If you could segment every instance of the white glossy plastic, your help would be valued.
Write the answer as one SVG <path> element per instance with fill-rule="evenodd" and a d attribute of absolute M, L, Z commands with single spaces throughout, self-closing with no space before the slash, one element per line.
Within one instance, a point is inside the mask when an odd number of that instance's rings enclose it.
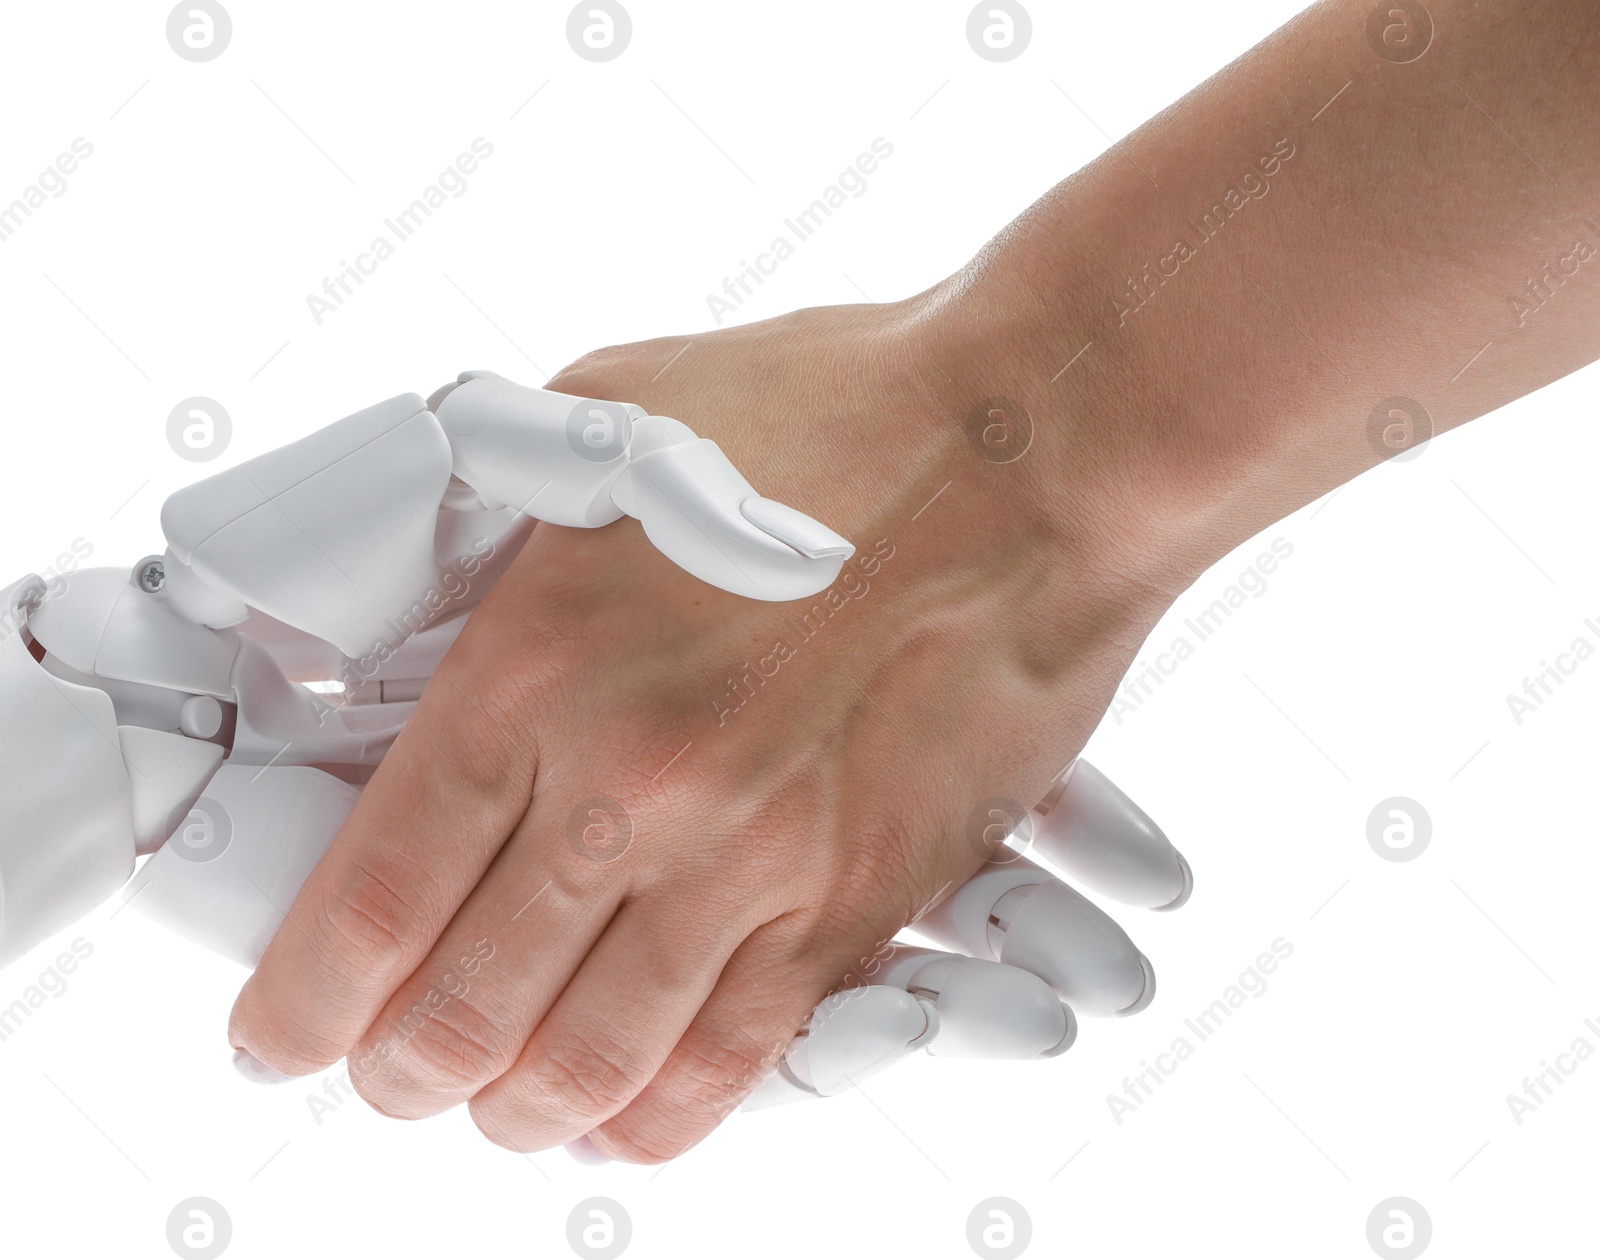
<path fill-rule="evenodd" d="M 112 701 L 102 692 L 51 676 L 34 658 L 23 636 L 30 605 L 44 597 L 44 582 L 31 575 L 7 590 L 1 609 L 8 630 L 0 640 L 0 689 L 5 715 L 0 724 L 0 763 L 8 785 L 5 826 L 0 827 L 0 967 L 78 918 L 110 896 L 131 875 L 135 855 L 132 792 L 119 745 Z"/>
<path fill-rule="evenodd" d="M 1033 810 L 1032 849 L 1072 879 L 1077 879 L 1106 896 L 1129 905 L 1158 910 L 1177 909 L 1188 900 L 1194 880 L 1185 860 L 1146 813 L 1096 767 L 1078 759 Z"/>
<path fill-rule="evenodd" d="M 1070 1048 L 1077 1031 L 1072 1013 L 1043 979 L 1028 970 L 987 959 L 906 945 L 895 945 L 882 970 L 874 975 L 874 983 L 904 988 L 913 996 L 933 1005 L 939 1019 L 939 1033 L 927 1049 L 934 1056 L 997 1059 L 1026 1059 L 1052 1057 Z"/>
<path fill-rule="evenodd" d="M 754 1089 L 742 1105 L 747 1111 L 813 1097 L 841 1095 L 900 1061 L 938 1032 L 937 1018 L 928 1004 L 922 1003 L 901 988 L 875 985 L 843 990 L 824 999 L 786 1053 L 777 1070 Z"/>
<path fill-rule="evenodd" d="M 414 393 L 380 403 L 294 442 L 175 493 L 162 510 L 162 526 L 174 554 L 202 580 L 230 597 L 331 642 L 347 656 L 359 657 L 387 639 L 389 623 L 440 583 L 434 548 L 440 505 L 451 475 L 452 450 L 437 420 Z"/>
<path fill-rule="evenodd" d="M 918 930 L 944 947 L 1024 968 L 1045 979 L 1080 1015 L 1131 1015 L 1145 1008 L 1154 997 L 1154 970 L 1119 925 L 1091 902 L 1026 857 L 1005 850 L 917 922 Z"/>
<path fill-rule="evenodd" d="M 606 525 L 623 515 L 610 499 L 610 486 L 628 466 L 633 420 L 643 409 L 519 385 L 491 372 L 470 372 L 437 404 L 439 420 L 454 452 L 454 475 L 472 487 L 486 508 L 511 508 L 554 524 L 590 528 Z"/>
<path fill-rule="evenodd" d="M 802 514 L 760 498 L 713 441 L 700 439 L 663 446 L 634 461 L 629 471 L 631 511 L 637 516 L 651 542 L 673 562 L 705 581 L 735 593 L 765 600 L 793 600 L 817 593 L 835 579 L 854 547 L 846 540 Z"/>
<path fill-rule="evenodd" d="M 157 850 L 172 834 L 184 812 L 197 799 L 221 765 L 225 751 L 221 745 L 175 733 L 135 726 L 118 726 L 117 735 L 131 787 L 133 831 L 137 853 L 143 855 Z"/>
<path fill-rule="evenodd" d="M 216 953 L 253 969 L 304 881 L 325 852 L 359 795 L 358 789 L 308 766 L 223 766 L 205 787 L 204 794 L 184 815 L 172 839 L 147 861 L 128 889 L 128 901 L 142 913 Z"/>

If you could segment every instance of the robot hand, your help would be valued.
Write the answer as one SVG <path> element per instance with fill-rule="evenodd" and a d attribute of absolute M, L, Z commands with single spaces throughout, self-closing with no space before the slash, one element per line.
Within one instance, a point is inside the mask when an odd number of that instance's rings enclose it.
<path fill-rule="evenodd" d="M 1163 912 L 1183 906 L 1193 889 L 1188 863 L 1145 814 L 1096 768 L 1079 758 L 1015 827 L 983 868 L 917 921 L 914 929 L 955 953 L 897 943 L 867 965 L 872 983 L 835 993 L 819 1005 L 774 1072 L 745 1101 L 746 1110 L 846 1092 L 920 1048 L 935 1056 L 1017 1059 L 1049 1059 L 1069 1049 L 1078 1033 L 1074 1010 L 1093 1016 L 1128 1016 L 1144 1010 L 1154 998 L 1156 978 L 1149 962 L 1107 914 L 1020 851 L 1030 847 L 1064 872 L 1108 898 Z"/>
<path fill-rule="evenodd" d="M 135 855 L 158 849 L 214 776 L 246 767 L 316 767 L 357 783 L 369 777 L 468 613 L 524 542 L 535 521 L 598 528 L 630 513 L 667 558 L 709 583 L 756 599 L 787 600 L 815 594 L 831 584 L 854 549 L 848 541 L 790 507 L 759 496 L 716 446 L 673 419 L 648 416 L 638 407 L 524 387 L 488 372 L 468 372 L 424 401 L 413 393 L 392 398 L 171 495 L 161 513 L 167 547 L 126 571 L 91 569 L 46 583 L 33 575 L 0 592 L 0 775 L 12 813 L 0 835 L 0 966 L 104 900 L 132 874 Z"/>
<path fill-rule="evenodd" d="M 792 599 L 824 589 L 853 550 L 846 541 L 793 510 L 758 496 L 713 444 L 635 407 L 521 387 L 489 373 L 468 373 L 427 400 L 398 396 L 172 495 L 161 513 L 167 548 L 126 570 L 89 569 L 47 583 L 32 575 L 0 592 L 0 768 L 12 812 L 0 837 L 0 967 L 127 885 L 136 908 L 216 952 L 253 967 L 476 604 L 525 541 L 534 520 L 593 528 L 632 513 L 660 551 L 702 580 L 760 599 Z M 1038 866 L 1005 848 L 917 926 L 958 955 L 895 947 L 874 984 L 823 1002 L 771 1081 L 770 1093 L 807 1097 L 833 1093 L 920 1046 L 945 1053 L 1042 1058 L 1070 1046 L 1075 1026 L 1068 1002 L 1087 1014 L 1133 1013 L 1154 995 L 1150 965 L 1109 918 Z M 1130 903 L 1168 909 L 1188 896 L 1189 869 L 1147 817 L 1090 766 L 1078 762 L 1013 836 L 1091 887 Z"/>

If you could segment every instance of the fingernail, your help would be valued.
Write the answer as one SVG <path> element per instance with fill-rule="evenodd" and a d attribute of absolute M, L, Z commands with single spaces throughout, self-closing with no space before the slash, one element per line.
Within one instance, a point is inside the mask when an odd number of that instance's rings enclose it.
<path fill-rule="evenodd" d="M 566 1144 L 565 1149 L 577 1163 L 588 1165 L 595 1165 L 614 1162 L 611 1157 L 601 1152 L 588 1136 L 584 1135 Z"/>
<path fill-rule="evenodd" d="M 233 1064 L 242 1077 L 254 1083 L 268 1085 L 280 1084 L 296 1079 L 265 1064 L 248 1051 L 235 1047 L 233 1057 Z"/>

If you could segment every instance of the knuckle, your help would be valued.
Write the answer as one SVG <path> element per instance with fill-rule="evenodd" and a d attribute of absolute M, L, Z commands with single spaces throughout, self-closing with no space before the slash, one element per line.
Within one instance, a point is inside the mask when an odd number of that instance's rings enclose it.
<path fill-rule="evenodd" d="M 598 1115 L 609 1115 L 627 1104 L 648 1082 L 648 1073 L 620 1042 L 604 1035 L 563 1040 L 544 1046 L 530 1064 L 527 1084 L 545 1107 L 565 1119 L 590 1119 Z"/>
<path fill-rule="evenodd" d="M 615 397 L 620 388 L 625 392 L 626 380 L 634 374 L 639 348 L 638 343 L 620 343 L 589 351 L 563 368 L 549 381 L 546 388 L 577 396 L 606 399 Z"/>
<path fill-rule="evenodd" d="M 429 900 L 422 875 L 391 859 L 380 858 L 350 863 L 326 892 L 322 917 L 335 957 L 351 959 L 369 969 L 385 968 L 398 964 L 432 942 L 427 911 Z"/>
<path fill-rule="evenodd" d="M 497 653 L 470 676 L 468 684 L 477 717 L 488 717 L 488 727 L 510 737 L 513 747 L 520 751 L 537 728 L 542 704 L 569 667 L 565 642 L 546 620 L 518 619 L 497 634 Z"/>
<path fill-rule="evenodd" d="M 677 1158 L 717 1128 L 752 1088 L 769 1073 L 788 1044 L 788 1036 L 765 1052 L 754 1046 L 728 1045 L 711 1038 L 697 1038 L 680 1044 L 665 1070 L 645 1095 L 600 1127 L 606 1151 L 627 1162 L 653 1164 Z"/>
<path fill-rule="evenodd" d="M 766 1053 L 710 1039 L 696 1038 L 680 1045 L 672 1066 L 673 1078 L 666 1092 L 674 1096 L 684 1110 L 714 1116 L 719 1123 L 771 1069 L 782 1049 Z"/>
<path fill-rule="evenodd" d="M 401 1043 L 401 1061 L 412 1075 L 452 1091 L 473 1090 L 503 1074 L 514 1062 L 520 1048 L 512 1043 L 511 1037 L 490 1018 L 473 1005 L 455 998 L 434 1008 L 425 996 L 400 1017 L 392 1036 Z"/>
<path fill-rule="evenodd" d="M 537 758 L 534 711 L 531 701 L 534 688 L 526 667 L 518 665 L 522 652 L 506 652 L 502 663 L 481 678 L 459 666 L 440 666 L 419 707 L 427 706 L 425 717 L 452 732 L 452 738 L 439 749 L 451 782 L 474 797 L 492 801 L 505 795 L 508 782 L 520 782 Z"/>
<path fill-rule="evenodd" d="M 715 1109 L 685 1104 L 683 1098 L 668 1094 L 651 1100 L 649 1105 L 630 1107 L 598 1128 L 604 1139 L 604 1149 L 618 1159 L 634 1163 L 652 1164 L 666 1162 L 679 1156 L 713 1132 L 732 1110 L 731 1106 Z"/>

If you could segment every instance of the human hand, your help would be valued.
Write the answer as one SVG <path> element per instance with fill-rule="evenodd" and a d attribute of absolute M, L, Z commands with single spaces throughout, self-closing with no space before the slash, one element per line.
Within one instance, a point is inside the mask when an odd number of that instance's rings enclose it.
<path fill-rule="evenodd" d="M 550 383 L 562 392 L 635 401 L 717 440 L 756 486 L 854 538 L 859 553 L 824 597 L 787 606 L 741 600 L 686 577 L 652 550 L 631 521 L 597 532 L 541 526 L 474 615 L 329 854 L 290 911 L 302 930 L 278 936 L 235 1006 L 232 1041 L 275 1069 L 304 1074 L 349 1054 L 355 1088 L 385 1114 L 419 1118 L 467 1100 L 480 1127 L 499 1143 L 529 1151 L 584 1135 L 618 1158 L 665 1159 L 698 1141 L 755 1085 L 815 1005 L 900 928 L 981 865 L 994 838 L 975 841 L 968 820 L 992 798 L 1034 800 L 1077 752 L 1162 601 L 1124 576 L 1133 532 L 1085 495 L 1057 493 L 1055 457 L 965 398 L 965 370 L 926 303 L 810 311 L 705 338 L 616 348 L 585 359 Z M 470 1002 L 443 981 L 471 965 Z M 1135 967 L 1128 1006 L 1144 987 Z"/>

